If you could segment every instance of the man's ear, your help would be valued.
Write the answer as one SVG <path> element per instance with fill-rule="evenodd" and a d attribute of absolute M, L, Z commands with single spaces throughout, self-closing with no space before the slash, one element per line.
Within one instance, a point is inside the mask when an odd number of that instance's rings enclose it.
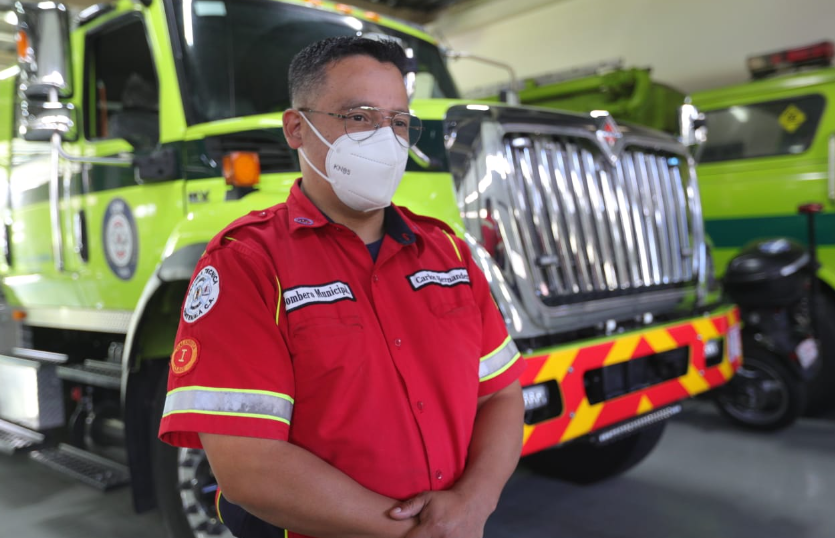
<path fill-rule="evenodd" d="M 301 127 L 302 119 L 299 111 L 291 108 L 286 110 L 283 115 L 282 121 L 283 125 L 283 132 L 289 146 L 293 149 L 298 149 L 302 144 Z"/>

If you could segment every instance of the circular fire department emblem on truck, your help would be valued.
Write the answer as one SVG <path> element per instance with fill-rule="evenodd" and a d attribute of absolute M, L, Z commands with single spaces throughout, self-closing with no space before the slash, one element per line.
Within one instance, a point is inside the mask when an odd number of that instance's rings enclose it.
<path fill-rule="evenodd" d="M 184 308 L 183 309 L 183 320 L 188 323 L 193 323 L 210 311 L 217 301 L 219 293 L 219 275 L 216 269 L 212 266 L 206 266 L 198 273 L 189 289 Z"/>
<path fill-rule="evenodd" d="M 128 280 L 132 278 L 136 270 L 138 254 L 138 242 L 136 226 L 129 206 L 124 200 L 117 198 L 111 201 L 107 207 L 104 218 L 103 229 L 103 243 L 106 260 L 111 270 L 122 280 Z"/>

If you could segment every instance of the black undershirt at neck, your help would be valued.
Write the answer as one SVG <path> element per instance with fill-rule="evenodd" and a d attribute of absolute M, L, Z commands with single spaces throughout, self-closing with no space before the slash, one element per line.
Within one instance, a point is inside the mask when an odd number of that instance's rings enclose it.
<path fill-rule="evenodd" d="M 378 240 L 371 243 L 366 244 L 366 248 L 367 247 L 372 258 L 372 260 L 376 262 L 383 240 L 383 238 Z"/>

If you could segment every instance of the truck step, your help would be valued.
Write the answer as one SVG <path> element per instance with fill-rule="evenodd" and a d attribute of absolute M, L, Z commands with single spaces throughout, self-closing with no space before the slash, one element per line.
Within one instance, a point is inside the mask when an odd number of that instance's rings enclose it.
<path fill-rule="evenodd" d="M 57 364 L 61 364 L 67 362 L 68 358 L 66 354 L 50 352 L 26 348 L 14 347 L 12 350 L 12 355 L 18 357 L 36 361 Z"/>
<path fill-rule="evenodd" d="M 121 383 L 121 365 L 116 363 L 87 359 L 80 365 L 66 365 L 58 366 L 56 370 L 57 375 L 60 379 L 94 386 L 103 388 L 119 390 Z"/>
<path fill-rule="evenodd" d="M 28 429 L 0 419 L 0 453 L 11 455 L 19 451 L 29 450 L 38 447 L 43 443 L 45 438 L 43 434 Z"/>
<path fill-rule="evenodd" d="M 105 491 L 128 484 L 130 480 L 129 471 L 126 466 L 72 446 L 62 443 L 57 447 L 34 451 L 29 454 L 31 459 L 63 474 L 67 475 L 95 488 Z"/>

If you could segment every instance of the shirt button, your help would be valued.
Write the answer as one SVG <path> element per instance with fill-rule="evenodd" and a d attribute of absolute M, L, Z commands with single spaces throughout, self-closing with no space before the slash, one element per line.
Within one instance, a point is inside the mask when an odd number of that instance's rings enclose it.
<path fill-rule="evenodd" d="M 435 475 L 436 479 L 438 480 L 442 480 L 443 478 L 443 474 L 441 470 L 436 470 Z"/>
<path fill-rule="evenodd" d="M 379 276 L 376 274 L 374 274 L 372 278 L 374 282 L 378 282 L 379 280 Z"/>
<path fill-rule="evenodd" d="M 398 338 L 394 340 L 394 345 L 397 347 L 401 347 L 402 342 L 401 339 Z"/>
<path fill-rule="evenodd" d="M 424 402 L 422 401 L 418 401 L 417 403 L 417 407 L 420 412 L 423 412 L 424 408 Z"/>

